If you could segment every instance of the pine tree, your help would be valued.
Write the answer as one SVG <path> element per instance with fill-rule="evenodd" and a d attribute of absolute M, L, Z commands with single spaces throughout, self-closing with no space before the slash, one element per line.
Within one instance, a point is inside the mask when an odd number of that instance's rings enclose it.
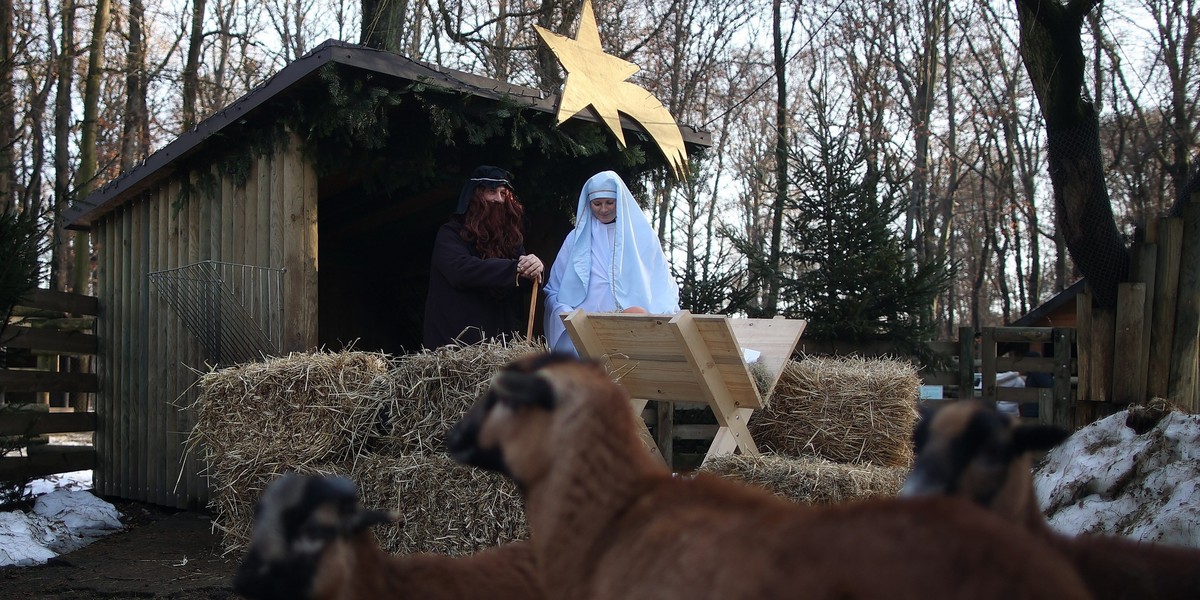
<path fill-rule="evenodd" d="M 921 317 L 950 279 L 949 269 L 939 264 L 912 264 L 903 238 L 895 227 L 904 209 L 894 200 L 902 196 L 897 189 L 883 187 L 878 172 L 869 168 L 861 147 L 851 147 L 852 138 L 832 131 L 830 127 L 811 127 L 813 144 L 797 150 L 793 164 L 794 190 L 785 224 L 787 243 L 780 271 L 782 313 L 789 317 L 809 320 L 805 338 L 850 341 L 889 340 L 911 348 L 932 334 L 932 324 Z"/>

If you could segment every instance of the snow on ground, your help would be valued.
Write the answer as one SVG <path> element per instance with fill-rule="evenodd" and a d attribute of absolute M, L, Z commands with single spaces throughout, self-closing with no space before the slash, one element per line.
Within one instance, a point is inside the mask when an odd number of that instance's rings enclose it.
<path fill-rule="evenodd" d="M 61 474 L 33 481 L 27 490 L 28 495 L 36 497 L 33 508 L 30 512 L 14 511 L 0 513 L 0 566 L 29 566 L 43 563 L 53 557 L 82 547 L 101 537 L 122 529 L 121 516 L 114 506 L 92 494 L 92 472 L 88 470 Z"/>
<path fill-rule="evenodd" d="M 1035 494 L 1052 527 L 1066 534 L 1103 533 L 1122 535 L 1135 540 L 1200 548 L 1200 416 L 1171 411 L 1151 426 L 1154 419 L 1140 419 L 1136 409 L 1131 420 L 1131 411 L 1122 411 L 1079 430 L 1061 445 L 1050 452 L 1035 474 Z"/>

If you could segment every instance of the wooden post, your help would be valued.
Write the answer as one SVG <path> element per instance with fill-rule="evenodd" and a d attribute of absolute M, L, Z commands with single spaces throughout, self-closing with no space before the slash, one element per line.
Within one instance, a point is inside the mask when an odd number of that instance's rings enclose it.
<path fill-rule="evenodd" d="M 1148 394 L 1149 384 L 1148 380 L 1152 327 L 1154 316 L 1154 296 L 1156 289 L 1158 251 L 1156 243 L 1144 243 L 1135 247 L 1134 259 L 1134 281 L 1144 284 L 1144 304 L 1140 335 L 1142 342 L 1138 357 L 1138 371 L 1141 382 L 1135 391 L 1139 402 L 1143 402 L 1152 397 Z M 1153 239 L 1157 239 L 1157 226 L 1150 228 L 1149 234 Z"/>
<path fill-rule="evenodd" d="M 184 347 L 192 343 L 183 327 L 182 317 L 169 310 L 169 315 L 166 319 L 167 330 L 163 333 L 167 341 L 164 356 L 160 357 L 164 364 L 165 372 L 164 376 L 165 386 L 160 400 L 163 404 L 164 418 L 161 424 L 163 431 L 163 447 L 164 481 L 175 481 L 178 475 L 179 449 L 171 432 L 177 431 L 179 426 L 179 414 L 170 403 L 184 390 L 181 361 Z M 165 268 L 177 268 L 186 263 L 186 248 L 182 241 L 186 236 L 184 217 L 187 209 L 177 210 L 173 208 L 181 191 L 182 180 L 173 178 L 166 187 L 168 198 L 165 210 L 169 227 L 163 232 L 166 257 Z M 177 507 L 181 500 L 177 489 L 172 485 L 163 487 L 165 492 L 164 504 Z"/>
<path fill-rule="evenodd" d="M 1197 380 L 1200 375 L 1200 298 L 1200 243 L 1200 193 L 1196 193 L 1185 206 L 1183 212 L 1183 237 L 1180 256 L 1189 258 L 1180 262 L 1174 337 L 1172 347 L 1172 363 L 1169 376 L 1168 391 L 1169 397 L 1194 413 L 1200 406 L 1197 400 Z"/>
<path fill-rule="evenodd" d="M 132 296 L 132 313 L 129 323 L 133 333 L 131 348 L 133 361 L 131 368 L 132 374 L 131 399 L 134 406 L 132 412 L 133 419 L 131 447 L 136 457 L 132 466 L 133 498 L 142 501 L 148 500 L 151 459 L 147 443 L 150 429 L 148 399 L 148 350 L 147 345 L 149 333 L 148 314 L 148 291 L 150 211 L 148 206 L 154 200 L 148 195 L 142 195 L 131 202 L 134 217 L 132 234 L 133 250 L 130 268 L 132 276 L 131 287 L 125 292 Z"/>
<path fill-rule="evenodd" d="M 1113 392 L 1112 401 L 1119 404 L 1142 403 L 1146 400 L 1145 356 L 1141 353 L 1144 346 L 1146 283 L 1119 283 L 1114 348 L 1114 363 L 1110 370 Z"/>
<path fill-rule="evenodd" d="M 1067 328 L 1054 328 L 1053 334 L 1053 347 L 1055 366 L 1053 373 L 1053 406 L 1045 413 L 1039 413 L 1040 418 L 1046 419 L 1040 415 L 1048 414 L 1050 423 L 1073 431 L 1075 420 L 1075 408 L 1076 398 L 1072 397 L 1071 367 L 1074 330 Z"/>
<path fill-rule="evenodd" d="M 1090 401 L 1092 392 L 1090 384 L 1091 380 L 1092 342 L 1092 296 L 1086 285 L 1084 290 L 1079 293 L 1076 298 L 1077 328 L 1077 337 L 1076 342 L 1078 358 L 1077 373 L 1078 381 L 1076 402 L 1080 405 L 1076 413 L 1077 418 L 1082 419 L 1082 403 Z"/>
<path fill-rule="evenodd" d="M 982 388 L 982 399 L 990 406 L 995 407 L 997 398 L 996 384 L 997 368 L 996 362 L 997 352 L 994 327 L 986 327 L 982 329 L 980 346 L 981 358 Z"/>
<path fill-rule="evenodd" d="M 1147 370 L 1147 397 L 1167 397 L 1169 393 L 1168 385 L 1170 376 L 1171 352 L 1173 343 L 1180 263 L 1183 235 L 1183 222 L 1181 218 L 1163 218 L 1159 220 L 1157 231 L 1157 262 L 1152 307 L 1151 331 L 1149 337 L 1149 356 Z"/>
<path fill-rule="evenodd" d="M 127 204 L 122 209 L 118 218 L 121 232 L 120 254 L 121 274 L 121 286 L 118 290 L 118 300 L 120 307 L 120 350 L 116 360 L 120 372 L 121 392 L 116 399 L 116 404 L 121 407 L 119 423 L 118 466 L 119 493 L 125 498 L 135 498 L 133 486 L 137 450 L 133 443 L 136 434 L 133 427 L 136 398 L 135 380 L 133 374 L 135 363 L 134 332 L 138 325 L 133 312 L 134 306 L 131 292 L 135 284 L 134 265 L 134 251 L 132 246 L 134 207 Z"/>
<path fill-rule="evenodd" d="M 975 329 L 971 327 L 959 327 L 959 373 L 958 382 L 960 399 L 969 399 L 974 397 L 974 375 L 975 369 L 974 365 L 975 353 Z"/>

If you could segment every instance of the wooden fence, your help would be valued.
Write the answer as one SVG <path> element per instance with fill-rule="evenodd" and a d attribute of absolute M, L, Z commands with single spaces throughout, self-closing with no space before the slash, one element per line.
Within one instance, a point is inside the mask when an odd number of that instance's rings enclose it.
<path fill-rule="evenodd" d="M 1037 421 L 1059 425 L 1071 429 L 1084 425 L 1076 411 L 1078 395 L 1076 389 L 1079 362 L 1076 356 L 1077 331 L 1073 328 L 1027 327 L 961 327 L 958 340 L 928 342 L 929 351 L 944 362 L 939 366 L 922 368 L 919 374 L 924 384 L 939 387 L 945 400 L 973 397 L 994 404 L 1002 401 L 1039 404 Z M 802 341 L 800 350 L 807 353 L 837 355 L 882 356 L 904 356 L 893 347 L 884 345 L 863 346 L 822 344 Z M 1014 388 L 998 386 L 997 375 L 1006 371 L 1051 373 L 1053 381 L 1052 388 Z M 1028 357 L 1022 351 L 1031 346 L 1046 349 L 1051 356 Z"/>
<path fill-rule="evenodd" d="M 93 446 L 52 445 L 44 442 L 47 434 L 95 431 L 97 424 L 96 413 L 89 408 L 98 389 L 97 377 L 90 366 L 80 372 L 69 372 L 64 367 L 69 364 L 85 364 L 98 352 L 98 339 L 94 332 L 98 303 L 95 297 L 38 289 L 25 296 L 15 310 L 9 325 L 0 336 L 0 350 L 6 359 L 0 363 L 0 406 L 0 437 L 8 437 L 10 446 L 16 443 L 15 437 L 27 441 L 25 456 L 0 456 L 0 481 L 21 481 L 53 474 L 95 468 L 97 456 Z M 51 396 L 71 395 L 75 409 L 49 406 Z"/>
<path fill-rule="evenodd" d="M 1079 397 L 1084 419 L 1091 420 L 1121 409 L 1125 404 L 1157 398 L 1169 399 L 1191 413 L 1200 412 L 1200 259 L 1200 194 L 1193 194 L 1181 217 L 1162 217 L 1141 230 L 1133 246 L 1129 281 L 1119 284 L 1116 310 L 1102 311 L 1093 308 L 1089 290 L 1076 297 L 1079 332 Z"/>

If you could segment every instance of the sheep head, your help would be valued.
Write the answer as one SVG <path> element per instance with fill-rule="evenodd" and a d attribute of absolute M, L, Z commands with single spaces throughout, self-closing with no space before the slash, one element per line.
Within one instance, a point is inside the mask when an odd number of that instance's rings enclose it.
<path fill-rule="evenodd" d="M 549 468 L 557 437 L 570 436 L 569 418 L 583 405 L 591 401 L 618 400 L 625 392 L 613 382 L 600 364 L 564 354 L 551 353 L 530 355 L 507 365 L 494 377 L 488 390 L 452 429 L 448 437 L 448 448 L 452 457 L 461 463 L 502 473 L 510 477 L 524 490 L 541 478 Z M 623 396 L 624 405 L 628 407 L 628 396 Z"/>
<path fill-rule="evenodd" d="M 395 517 L 389 512 L 365 509 L 360 505 L 354 483 L 343 477 L 313 477 L 287 473 L 273 481 L 264 491 L 256 505 L 250 546 L 234 577 L 233 586 L 236 593 L 251 599 L 316 598 L 326 596 L 323 591 L 341 585 L 336 579 L 346 570 L 334 563 L 348 559 L 350 538 L 361 535 L 370 535 L 367 529 L 373 525 L 393 521 Z"/>
<path fill-rule="evenodd" d="M 913 436 L 916 457 L 912 470 L 900 492 L 900 496 L 949 495 L 963 497 L 1015 521 L 1024 519 L 1037 509 L 1033 506 L 1031 465 L 1032 453 L 1049 450 L 1066 439 L 1069 433 L 1058 427 L 1036 424 L 1024 424 L 977 401 L 958 401 L 936 410 L 924 409 Z"/>

